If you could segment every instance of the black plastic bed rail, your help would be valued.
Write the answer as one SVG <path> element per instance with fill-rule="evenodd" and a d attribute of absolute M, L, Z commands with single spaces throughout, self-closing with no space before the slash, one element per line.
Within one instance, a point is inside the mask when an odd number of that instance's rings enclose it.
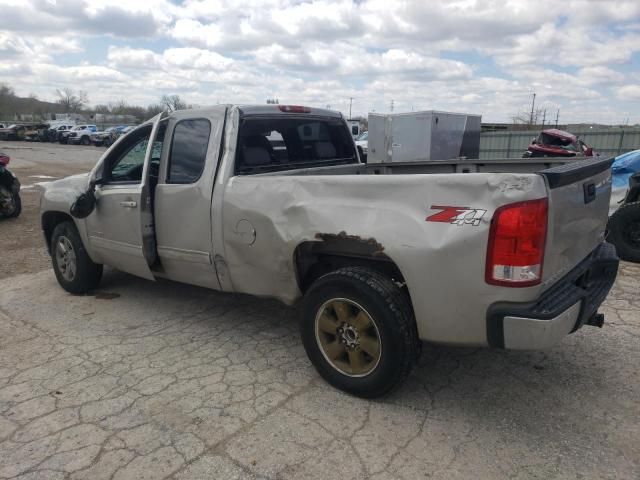
<path fill-rule="evenodd" d="M 547 169 L 539 172 L 542 175 L 546 177 L 550 188 L 552 189 L 575 183 L 598 174 L 610 168 L 614 160 L 613 157 L 606 158 L 594 157 L 585 160 L 571 161 L 568 163 Z"/>

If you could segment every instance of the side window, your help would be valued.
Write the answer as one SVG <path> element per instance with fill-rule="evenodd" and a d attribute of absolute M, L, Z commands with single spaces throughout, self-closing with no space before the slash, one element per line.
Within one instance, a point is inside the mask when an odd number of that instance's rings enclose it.
<path fill-rule="evenodd" d="M 208 146 L 211 127 L 210 121 L 203 119 L 179 120 L 174 129 L 169 159 L 169 165 L 167 175 L 167 183 L 178 184 L 184 184 L 193 183 L 199 179 L 204 168 Z"/>
<path fill-rule="evenodd" d="M 145 156 L 151 132 L 151 126 L 131 132 L 131 136 L 126 138 L 124 142 L 119 144 L 117 150 L 111 153 L 105 164 L 109 165 L 106 177 L 108 182 L 120 182 L 137 183 L 141 182 Z M 165 126 L 161 124 L 155 139 L 150 160 L 149 171 L 149 175 L 157 180 L 157 176 L 164 137 Z"/>
<path fill-rule="evenodd" d="M 109 174 L 109 179 L 114 182 L 141 182 L 143 166 L 149 138 L 149 133 L 143 138 L 137 139 L 111 166 Z"/>

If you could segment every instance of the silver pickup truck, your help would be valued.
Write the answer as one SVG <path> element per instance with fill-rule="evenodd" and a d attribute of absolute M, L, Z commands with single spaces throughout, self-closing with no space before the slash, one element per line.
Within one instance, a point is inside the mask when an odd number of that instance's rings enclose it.
<path fill-rule="evenodd" d="M 419 355 L 423 342 L 516 349 L 542 349 L 553 345 L 585 324 L 601 326 L 603 319 L 597 312 L 616 278 L 618 262 L 614 247 L 604 241 L 611 186 L 610 160 L 597 158 L 566 163 L 568 159 L 462 160 L 367 165 L 360 162 L 346 122 L 338 112 L 297 106 L 270 105 L 266 106 L 226 106 L 161 114 L 112 144 L 91 172 L 48 184 L 41 201 L 41 221 L 58 283 L 70 293 L 82 293 L 98 287 L 104 264 L 147 279 L 165 278 L 218 290 L 276 298 L 290 305 L 302 299 L 300 328 L 303 344 L 314 366 L 329 383 L 352 394 L 372 398 L 384 394 L 405 380 Z"/>

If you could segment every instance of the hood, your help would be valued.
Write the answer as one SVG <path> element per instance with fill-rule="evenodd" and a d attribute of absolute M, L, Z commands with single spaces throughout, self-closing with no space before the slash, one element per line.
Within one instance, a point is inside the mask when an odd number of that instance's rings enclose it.
<path fill-rule="evenodd" d="M 42 185 L 44 190 L 40 198 L 40 208 L 41 212 L 52 211 L 58 211 L 68 213 L 70 208 L 79 196 L 86 191 L 89 183 L 90 173 L 86 173 L 71 176 Z"/>
<path fill-rule="evenodd" d="M 80 192 L 84 192 L 88 186 L 90 173 L 86 173 L 73 175 L 47 183 L 44 187 L 46 192 L 50 192 L 56 190 L 67 190 Z"/>

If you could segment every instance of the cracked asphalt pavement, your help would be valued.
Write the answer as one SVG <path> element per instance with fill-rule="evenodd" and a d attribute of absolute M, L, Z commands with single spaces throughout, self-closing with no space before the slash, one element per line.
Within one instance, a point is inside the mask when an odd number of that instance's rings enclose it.
<path fill-rule="evenodd" d="M 39 479 L 369 479 L 640 479 L 640 265 L 623 264 L 616 284 L 601 311 L 607 316 L 603 330 L 586 326 L 553 349 L 542 352 L 517 352 L 425 346 L 420 363 L 403 387 L 380 401 L 366 401 L 343 394 L 323 383 L 307 359 L 299 340 L 296 310 L 273 301 L 221 293 L 165 281 L 154 283 L 107 269 L 101 287 L 93 295 L 71 296 L 58 287 L 52 272 L 26 239 L 0 256 L 0 478 Z M 5 242 L 7 233 L 40 236 L 35 211 L 37 192 L 28 195 L 23 224 L 0 222 L 0 238 Z M 66 147 L 24 169 L 20 158 L 31 159 L 40 148 L 16 153 L 15 171 L 34 174 L 39 165 L 52 166 L 74 147 Z M 21 265 L 7 272 L 6 265 Z"/>

